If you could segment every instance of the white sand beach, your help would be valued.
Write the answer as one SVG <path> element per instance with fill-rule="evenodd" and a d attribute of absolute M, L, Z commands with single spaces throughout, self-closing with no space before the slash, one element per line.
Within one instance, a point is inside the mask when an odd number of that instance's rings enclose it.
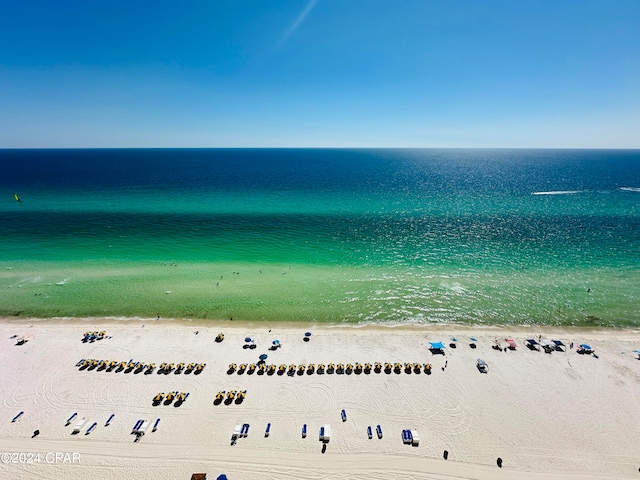
<path fill-rule="evenodd" d="M 201 472 L 214 479 L 223 472 L 231 479 L 588 479 L 640 478 L 640 361 L 633 350 L 640 348 L 640 333 L 629 330 L 590 330 L 531 327 L 503 328 L 446 326 L 420 327 L 365 327 L 105 319 L 0 320 L 0 479 L 188 479 Z M 263 352 L 267 354 L 266 364 L 412 362 L 433 364 L 432 373 L 375 373 L 279 375 L 227 373 L 229 363 L 256 363 Z M 167 375 L 77 368 L 81 358 L 152 363 L 207 363 L 200 375 L 171 372 Z M 560 339 L 567 345 L 567 352 L 529 351 L 522 341 L 537 338 Z M 184 404 L 152 405 L 157 392 L 189 392 Z M 244 402 L 214 405 L 215 394 L 223 390 L 247 391 Z M 517 351 L 499 351 L 491 348 L 497 337 L 504 346 L 507 336 L 519 343 Z M 402 430 L 415 429 L 421 438 L 418 446 L 403 445 Z M 230 444 L 235 424 L 250 424 L 249 435 Z M 331 438 L 324 453 L 318 437 L 320 426 L 331 425 Z M 84 343 L 80 341 L 85 331 L 106 331 L 106 339 Z M 131 430 L 138 419 L 151 422 L 137 443 Z M 597 355 L 580 355 L 569 343 L 591 345 Z M 429 341 L 444 341 L 445 356 L 429 352 Z M 478 357 L 487 361 L 489 372 L 482 375 L 476 367 Z M 72 427 L 80 417 L 87 420 L 79 434 L 72 435 Z M 254 339 L 256 349 L 243 348 L 245 336 Z M 283 345 L 275 351 L 269 349 L 276 338 Z M 477 349 L 469 348 L 470 337 L 476 337 Z M 226 334 L 222 343 L 214 342 L 219 332 Z M 457 337 L 457 348 L 450 348 L 451 336 Z M 78 415 L 68 427 L 64 425 L 74 412 Z M 302 341 L 305 331 L 312 332 L 309 342 Z M 382 439 L 375 434 L 377 424 L 383 429 Z M 98 426 L 87 436 L 86 429 L 95 422 Z M 270 436 L 264 437 L 266 424 L 271 423 Z M 18 337 L 28 338 L 25 344 L 16 345 Z M 373 428 L 373 438 L 368 439 L 367 426 Z M 150 430 L 159 417 L 159 429 Z M 301 438 L 304 423 L 309 434 Z M 115 413 L 109 427 L 104 423 Z"/>

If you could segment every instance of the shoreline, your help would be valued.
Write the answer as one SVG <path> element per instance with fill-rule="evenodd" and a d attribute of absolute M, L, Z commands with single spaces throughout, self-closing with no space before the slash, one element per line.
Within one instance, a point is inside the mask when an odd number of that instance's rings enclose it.
<path fill-rule="evenodd" d="M 29 322 L 40 325 L 85 325 L 89 324 L 113 326 L 118 325 L 134 325 L 145 324 L 170 326 L 197 326 L 202 328 L 223 329 L 233 328 L 256 329 L 312 329 L 319 330 L 396 331 L 472 332 L 477 331 L 481 333 L 500 332 L 506 333 L 513 332 L 528 332 L 532 334 L 568 334 L 574 332 L 581 332 L 587 334 L 640 334 L 640 327 L 620 326 L 555 326 L 543 324 L 499 325 L 443 323 L 420 324 L 416 323 L 369 323 L 365 324 L 351 323 L 268 321 L 209 319 L 172 318 L 114 317 L 109 316 L 101 317 L 4 317 L 0 316 L 0 324 L 11 324 L 22 325 Z"/>
<path fill-rule="evenodd" d="M 189 321 L 114 318 L 84 318 L 30 319 L 0 318 L 0 372 L 5 380 L 0 385 L 0 449 L 5 452 L 78 452 L 82 465 L 0 464 L 0 475 L 14 478 L 47 480 L 93 478 L 189 478 L 193 472 L 207 472 L 211 479 L 222 473 L 237 480 L 310 480 L 332 476 L 351 480 L 370 479 L 536 479 L 637 478 L 640 461 L 640 441 L 633 430 L 618 427 L 639 423 L 640 362 L 632 350 L 640 348 L 640 335 L 637 330 L 526 327 L 422 326 L 403 327 L 276 323 Z M 229 363 L 253 363 L 261 353 L 268 353 L 267 363 L 291 365 L 337 362 L 428 362 L 434 367 L 430 375 L 423 372 L 279 375 L 227 373 Z M 201 374 L 149 375 L 75 367 L 82 358 L 124 361 L 207 363 Z M 575 348 L 549 354 L 524 348 L 523 340 L 540 336 L 591 344 L 599 356 L 576 354 Z M 155 394 L 174 390 L 191 393 L 183 405 L 152 405 Z M 159 431 L 145 433 L 137 443 L 129 431 L 138 418 L 152 422 L 160 417 Z M 214 405 L 216 391 L 248 390 L 244 402 Z M 80 435 L 71 435 L 65 420 L 74 412 L 88 420 Z M 491 349 L 496 336 L 502 341 L 512 336 L 520 346 L 513 353 Z M 400 433 L 405 428 L 417 429 L 422 442 L 416 447 L 403 445 Z M 232 445 L 228 442 L 235 424 L 251 424 L 251 434 Z M 325 454 L 317 437 L 319 426 L 330 424 L 333 432 Z M 87 344 L 79 341 L 86 330 L 106 330 L 107 338 Z M 447 343 L 444 356 L 428 352 L 429 340 Z M 366 428 L 382 425 L 384 438 L 367 439 Z M 475 366 L 477 357 L 489 362 L 489 374 L 481 374 Z M 257 349 L 243 348 L 247 335 L 254 339 Z M 283 347 L 270 351 L 272 339 L 279 339 Z M 28 337 L 28 342 L 17 346 L 14 335 Z M 303 424 L 309 425 L 309 438 L 300 437 Z M 89 435 L 83 430 L 95 421 L 98 427 Z M 457 348 L 450 348 L 449 337 L 458 336 Z M 469 336 L 478 338 L 475 350 L 469 347 Z M 269 437 L 262 435 L 267 422 L 272 427 Z M 340 410 L 346 409 L 348 420 L 340 421 Z M 215 336 L 224 331 L 224 341 L 215 343 Z M 107 428 L 104 421 L 114 413 L 116 417 Z M 496 458 L 504 458 L 504 468 L 496 467 Z M 25 412 L 18 422 L 11 421 L 20 410 Z M 313 334 L 308 342 L 303 341 L 305 330 Z"/>

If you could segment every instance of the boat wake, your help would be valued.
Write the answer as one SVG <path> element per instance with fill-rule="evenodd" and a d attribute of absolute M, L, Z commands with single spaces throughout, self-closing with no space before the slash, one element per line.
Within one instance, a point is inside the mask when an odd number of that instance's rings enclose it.
<path fill-rule="evenodd" d="M 620 187 L 620 190 L 634 192 L 640 192 L 640 188 L 636 187 Z"/>
<path fill-rule="evenodd" d="M 530 194 L 535 195 L 561 195 L 574 194 L 584 192 L 582 191 L 543 191 L 539 192 L 533 192 Z"/>

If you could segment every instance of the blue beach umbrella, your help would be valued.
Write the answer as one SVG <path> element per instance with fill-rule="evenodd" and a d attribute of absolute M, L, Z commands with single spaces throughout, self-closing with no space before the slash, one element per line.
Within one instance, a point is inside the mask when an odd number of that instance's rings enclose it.
<path fill-rule="evenodd" d="M 475 337 L 471 337 L 470 340 L 474 342 L 477 342 L 477 339 Z"/>
<path fill-rule="evenodd" d="M 266 354 L 261 354 L 259 357 L 260 360 L 266 360 L 268 357 L 268 355 Z"/>
<path fill-rule="evenodd" d="M 246 337 L 244 341 L 246 342 L 250 342 L 253 340 L 249 337 Z"/>
<path fill-rule="evenodd" d="M 227 476 L 224 474 L 220 474 L 217 478 L 217 480 L 228 480 Z"/>
<path fill-rule="evenodd" d="M 310 337 L 312 335 L 311 332 L 307 332 L 303 335 L 305 335 L 305 337 Z"/>
<path fill-rule="evenodd" d="M 279 345 L 280 345 L 280 341 L 279 340 L 275 340 L 271 343 L 276 346 Z"/>
<path fill-rule="evenodd" d="M 580 344 L 579 347 L 584 349 L 587 350 L 591 350 L 592 348 L 587 344 Z"/>

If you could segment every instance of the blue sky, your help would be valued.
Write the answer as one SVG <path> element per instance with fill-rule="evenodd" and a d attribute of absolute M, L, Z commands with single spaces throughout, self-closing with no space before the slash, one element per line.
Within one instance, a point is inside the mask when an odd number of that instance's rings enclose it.
<path fill-rule="evenodd" d="M 39 1 L 4 2 L 0 19 L 0 148 L 25 147 L 495 147 L 640 148 L 640 0 L 510 0 L 332 0 L 126 1 Z"/>

